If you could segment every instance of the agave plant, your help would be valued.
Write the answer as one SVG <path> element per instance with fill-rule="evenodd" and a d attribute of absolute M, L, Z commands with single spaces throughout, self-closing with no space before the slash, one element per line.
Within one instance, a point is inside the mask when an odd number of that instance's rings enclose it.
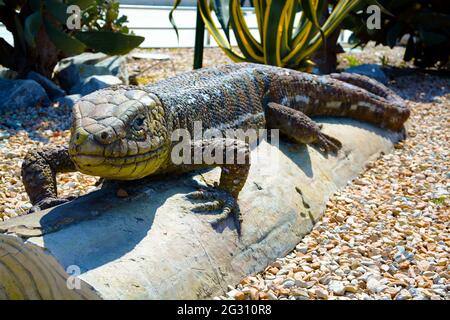
<path fill-rule="evenodd" d="M 206 27 L 220 47 L 231 59 L 237 62 L 245 61 L 273 65 L 295 69 L 308 70 L 313 64 L 309 58 L 317 49 L 323 45 L 326 38 L 335 30 L 350 11 L 358 6 L 364 0 L 340 0 L 336 2 L 326 20 L 320 25 L 318 13 L 323 11 L 324 7 L 329 5 L 327 0 L 253 0 L 260 39 L 255 38 L 251 33 L 244 17 L 242 6 L 240 0 L 198 0 L 198 9 Z M 234 49 L 230 44 L 229 29 L 234 33 L 240 52 Z M 172 11 L 180 4 L 181 0 L 176 0 Z M 219 22 L 220 27 L 215 23 L 214 12 Z M 170 19 L 174 21 L 171 14 Z"/>
<path fill-rule="evenodd" d="M 20 77 L 25 75 L 30 70 L 36 71 L 50 78 L 54 67 L 61 58 L 87 51 L 98 51 L 113 55 L 118 54 L 125 54 L 140 44 L 145 39 L 128 33 L 127 29 L 121 26 L 126 21 L 126 17 L 118 17 L 118 2 L 102 0 L 0 0 L 0 20 L 12 34 L 14 42 L 13 46 L 7 43 L 4 39 L 0 38 L 0 64 L 18 72 Z M 76 5 L 80 9 L 81 29 L 72 29 L 68 27 L 67 23 L 72 11 L 68 10 L 70 5 Z M 97 23 L 101 20 L 101 25 Z"/>

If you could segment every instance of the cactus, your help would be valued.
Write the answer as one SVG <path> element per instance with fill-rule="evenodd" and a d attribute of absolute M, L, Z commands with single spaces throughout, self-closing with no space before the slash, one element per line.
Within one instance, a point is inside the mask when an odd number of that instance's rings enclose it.
<path fill-rule="evenodd" d="M 233 60 L 237 62 L 245 61 L 280 66 L 300 70 L 310 70 L 314 63 L 310 59 L 311 55 L 319 49 L 324 43 L 325 39 L 331 35 L 348 13 L 363 2 L 363 0 L 337 0 L 331 11 L 324 21 L 320 24 L 319 15 L 328 4 L 326 0 L 253 0 L 257 20 L 259 35 L 259 41 L 252 35 L 245 20 L 241 2 L 237 0 L 198 0 L 197 4 L 202 18 L 208 31 L 214 38 L 222 50 Z M 240 52 L 231 46 L 229 39 L 229 32 L 230 28 L 236 38 Z M 176 31 L 172 13 L 183 0 L 176 0 L 169 17 Z M 218 19 L 220 27 L 215 23 L 214 14 Z M 302 12 L 297 22 L 296 14 Z"/>

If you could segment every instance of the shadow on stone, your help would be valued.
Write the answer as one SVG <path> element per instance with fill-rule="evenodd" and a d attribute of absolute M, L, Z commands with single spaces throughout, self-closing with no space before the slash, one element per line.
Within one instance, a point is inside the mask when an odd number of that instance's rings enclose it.
<path fill-rule="evenodd" d="M 228 284 L 235 284 L 243 277 L 260 271 L 277 258 L 288 254 L 322 215 L 330 195 L 347 184 L 363 170 L 367 161 L 376 159 L 382 153 L 388 153 L 401 135 L 347 119 L 320 119 L 325 133 L 338 139 L 344 144 L 339 155 L 325 157 L 312 147 L 295 147 L 281 140 L 279 149 L 263 141 L 254 151 L 262 150 L 260 159 L 251 165 L 248 178 L 238 200 L 243 219 L 240 238 L 231 217 L 214 229 L 209 222 L 215 215 L 199 215 L 191 211 L 193 204 L 184 195 L 197 189 L 192 179 L 208 186 L 218 181 L 220 170 L 216 168 L 201 174 L 161 177 L 132 182 L 127 188 L 128 198 L 120 199 L 116 197 L 114 188 L 106 187 L 59 207 L 0 223 L 0 263 L 2 259 L 2 239 L 12 236 L 26 238 L 21 251 L 34 250 L 45 261 L 53 259 L 62 270 L 75 265 L 82 271 L 78 278 L 98 296 L 107 299 L 201 299 L 225 293 Z M 68 291 L 60 286 L 61 292 Z"/>

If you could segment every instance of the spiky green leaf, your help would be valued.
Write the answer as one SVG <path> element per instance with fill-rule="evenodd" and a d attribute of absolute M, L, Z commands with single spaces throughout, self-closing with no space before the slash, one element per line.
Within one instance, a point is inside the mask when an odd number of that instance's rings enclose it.
<path fill-rule="evenodd" d="M 229 40 L 230 17 L 230 0 L 215 0 L 211 3 L 213 3 L 215 12 L 218 20 L 228 40 Z"/>
<path fill-rule="evenodd" d="M 174 12 L 181 2 L 181 0 L 175 0 L 172 8 L 169 13 L 169 20 L 171 24 L 175 31 L 178 40 L 179 38 L 179 34 L 178 29 L 176 25 L 175 21 L 173 17 L 173 14 Z"/>
<path fill-rule="evenodd" d="M 267 8 L 265 17 L 264 26 L 264 58 L 266 64 L 275 65 L 281 65 L 281 35 L 283 30 L 282 25 L 283 13 L 286 9 L 287 0 L 272 0 L 271 5 Z"/>

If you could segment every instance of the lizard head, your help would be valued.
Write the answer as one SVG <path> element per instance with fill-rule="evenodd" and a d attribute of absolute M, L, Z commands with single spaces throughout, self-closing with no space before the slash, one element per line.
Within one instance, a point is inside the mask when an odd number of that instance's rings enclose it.
<path fill-rule="evenodd" d="M 115 180 L 130 180 L 142 178 L 156 171 L 168 159 L 170 143 L 167 127 L 166 113 L 159 99 L 154 95 L 139 89 L 127 89 L 120 87 L 99 90 L 84 97 L 75 104 L 73 110 L 73 121 L 71 129 L 71 137 L 69 145 L 69 153 L 77 168 L 80 172 Z"/>

